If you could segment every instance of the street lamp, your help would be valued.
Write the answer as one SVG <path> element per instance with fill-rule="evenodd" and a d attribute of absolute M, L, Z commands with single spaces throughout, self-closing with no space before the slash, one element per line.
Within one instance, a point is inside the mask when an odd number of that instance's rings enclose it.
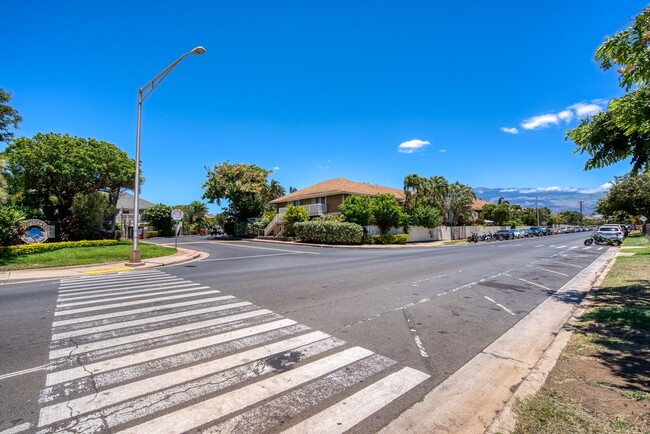
<path fill-rule="evenodd" d="M 186 57 L 193 54 L 204 54 L 206 51 L 204 47 L 198 46 L 180 57 L 144 86 L 138 90 L 138 105 L 136 135 L 136 150 L 135 173 L 134 200 L 134 212 L 133 225 L 134 229 L 133 236 L 133 246 L 130 255 L 128 265 L 136 265 L 141 264 L 141 255 L 138 246 L 139 207 L 140 163 L 140 139 L 141 121 L 142 103 L 179 63 Z"/>
<path fill-rule="evenodd" d="M 552 192 L 548 192 L 542 195 L 536 196 L 536 215 L 537 225 L 539 228 L 540 224 L 538 204 L 538 200 L 551 193 Z"/>

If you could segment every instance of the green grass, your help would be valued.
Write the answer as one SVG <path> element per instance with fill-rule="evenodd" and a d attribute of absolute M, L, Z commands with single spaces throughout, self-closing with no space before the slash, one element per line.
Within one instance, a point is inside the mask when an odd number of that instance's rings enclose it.
<path fill-rule="evenodd" d="M 128 241 L 120 241 L 117 246 L 88 247 L 66 248 L 54 251 L 14 257 L 4 258 L 0 258 L 0 271 L 5 271 L 40 268 L 63 267 L 103 263 L 108 262 L 127 261 L 132 247 L 132 242 Z M 176 253 L 176 249 L 140 242 L 139 247 L 142 259 L 158 257 L 170 255 Z"/>
<path fill-rule="evenodd" d="M 650 238 L 638 231 L 632 231 L 629 235 L 625 240 L 623 244 L 624 247 L 634 247 L 639 246 L 650 247 Z"/>
<path fill-rule="evenodd" d="M 589 413 L 578 403 L 570 400 L 562 394 L 548 389 L 544 389 L 537 394 L 523 400 L 517 400 L 514 407 L 515 411 L 519 415 L 515 428 L 510 434 L 576 434 L 643 433 L 642 429 L 627 421 L 616 416 Z"/>

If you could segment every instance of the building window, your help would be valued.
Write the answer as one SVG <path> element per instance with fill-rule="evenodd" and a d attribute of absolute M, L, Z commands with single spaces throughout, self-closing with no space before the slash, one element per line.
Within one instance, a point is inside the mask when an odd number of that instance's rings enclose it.
<path fill-rule="evenodd" d="M 318 197 L 316 198 L 311 198 L 311 204 L 326 204 L 326 197 Z"/>
<path fill-rule="evenodd" d="M 301 206 L 301 201 L 299 200 L 294 200 L 293 203 L 294 206 Z"/>

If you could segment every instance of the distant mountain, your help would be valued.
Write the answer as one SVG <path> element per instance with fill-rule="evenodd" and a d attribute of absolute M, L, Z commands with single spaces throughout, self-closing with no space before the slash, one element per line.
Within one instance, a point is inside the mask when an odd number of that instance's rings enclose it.
<path fill-rule="evenodd" d="M 548 207 L 552 212 L 557 213 L 564 211 L 580 211 L 580 201 L 583 201 L 582 210 L 584 216 L 590 215 L 594 212 L 597 200 L 605 196 L 607 191 L 603 188 L 597 190 L 599 191 L 574 188 L 562 188 L 558 187 L 538 188 L 497 188 L 475 187 L 474 191 L 477 197 L 486 201 L 497 204 L 501 196 L 511 204 L 516 204 L 526 208 L 535 208 L 536 197 L 538 197 L 538 207 Z"/>

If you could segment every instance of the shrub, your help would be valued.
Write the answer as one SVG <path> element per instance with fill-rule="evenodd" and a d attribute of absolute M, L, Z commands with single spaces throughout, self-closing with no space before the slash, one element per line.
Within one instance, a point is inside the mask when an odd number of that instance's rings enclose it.
<path fill-rule="evenodd" d="M 415 226 L 419 226 L 431 229 L 440 226 L 442 223 L 442 219 L 440 211 L 437 208 L 429 206 L 422 206 L 420 207 L 416 207 L 412 209 L 410 217 L 410 221 L 411 225 Z"/>
<path fill-rule="evenodd" d="M 406 244 L 408 239 L 408 234 L 385 234 L 383 235 L 372 235 L 367 237 L 365 241 L 369 244 Z"/>
<path fill-rule="evenodd" d="M 311 221 L 295 223 L 294 227 L 297 238 L 304 242 L 328 244 L 360 244 L 363 238 L 363 230 L 361 226 L 355 223 L 315 220 Z"/>
<path fill-rule="evenodd" d="M 295 224 L 301 222 L 305 222 L 309 220 L 309 215 L 308 211 L 304 207 L 298 206 L 288 205 L 286 212 L 283 215 L 283 230 L 286 236 L 292 237 L 295 236 L 295 232 L 294 228 Z"/>
<path fill-rule="evenodd" d="M 159 232 L 157 231 L 147 231 L 146 234 L 146 238 L 153 238 L 158 236 L 159 234 Z"/>
<path fill-rule="evenodd" d="M 48 252 L 65 248 L 97 247 L 100 246 L 111 246 L 119 244 L 117 240 L 86 240 L 82 241 L 62 242 L 33 244 L 26 244 L 11 246 L 0 247 L 0 256 L 4 257 L 25 255 Z"/>
<path fill-rule="evenodd" d="M 235 234 L 235 222 L 231 221 L 226 221 L 223 226 L 224 230 L 225 233 L 230 236 L 234 236 Z"/>
<path fill-rule="evenodd" d="M 114 238 L 117 242 L 118 241 L 122 239 L 122 231 L 120 230 L 116 230 L 114 233 Z"/>
<path fill-rule="evenodd" d="M 25 214 L 19 210 L 12 207 L 8 206 L 2 208 L 0 211 L 0 245 L 11 245 L 19 242 L 19 236 L 24 233 L 24 229 L 22 225 L 25 219 Z"/>

